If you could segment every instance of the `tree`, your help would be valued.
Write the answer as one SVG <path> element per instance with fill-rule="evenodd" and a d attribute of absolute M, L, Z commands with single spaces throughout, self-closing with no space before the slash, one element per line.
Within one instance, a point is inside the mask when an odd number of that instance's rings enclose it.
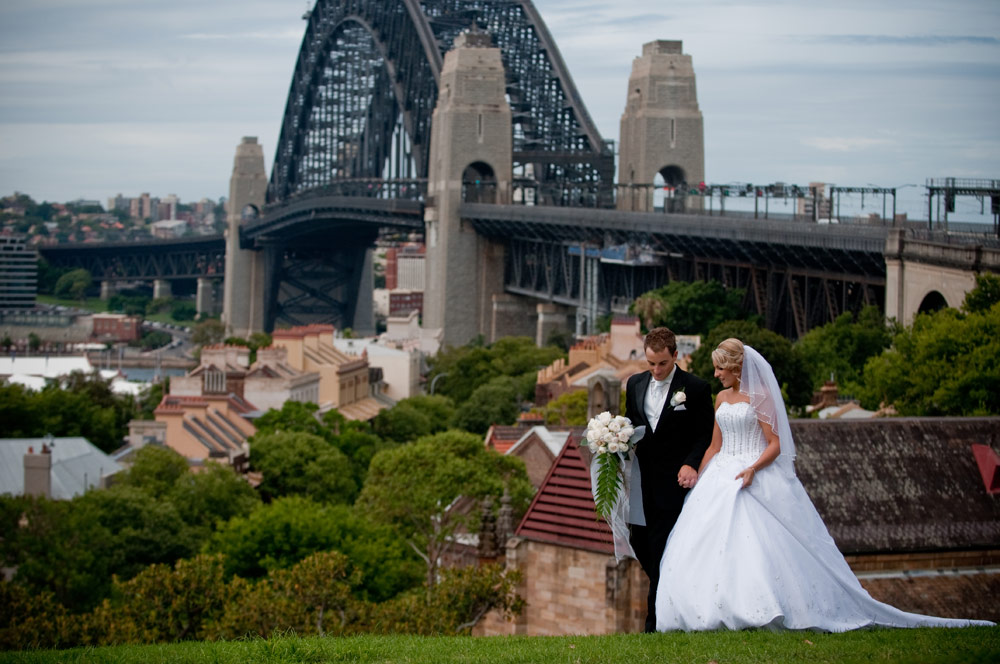
<path fill-rule="evenodd" d="M 55 501 L 43 498 L 0 496 L 0 511 L 3 521 L 0 525 L 4 536 L 0 542 L 3 566 L 17 570 L 13 582 L 34 594 L 51 592 L 59 603 L 71 611 L 88 610 L 109 593 L 115 553 L 110 530 L 101 523 L 98 512 L 87 505 L 81 507 L 79 501 Z"/>
<path fill-rule="evenodd" d="M 1000 302 L 996 302 L 989 309 L 965 314 L 949 307 L 930 314 L 918 314 L 911 326 L 896 334 L 891 347 L 880 355 L 869 359 L 864 368 L 864 385 L 859 395 L 865 408 L 874 408 L 890 403 L 903 416 L 965 416 L 990 415 L 1000 412 Z M 970 298 L 975 302 L 985 298 L 981 293 Z"/>
<path fill-rule="evenodd" d="M 38 292 L 44 294 L 54 294 L 55 288 L 58 281 L 69 269 L 54 267 L 44 258 L 39 258 L 38 262 L 37 277 Z"/>
<path fill-rule="evenodd" d="M 22 585 L 10 582 L 0 581 L 0 650 L 25 650 L 71 646 L 76 644 L 70 643 L 66 644 L 61 639 L 62 626 L 67 622 L 67 611 L 50 591 L 33 592 Z"/>
<path fill-rule="evenodd" d="M 860 387 L 862 371 L 868 358 L 878 355 L 889 346 L 892 338 L 892 331 L 887 325 L 878 307 L 871 305 L 862 309 L 855 319 L 850 312 L 843 313 L 836 320 L 811 330 L 794 344 L 808 372 L 813 389 L 818 389 L 832 376 L 838 384 L 841 393 L 854 394 Z"/>
<path fill-rule="evenodd" d="M 91 287 L 93 279 L 89 271 L 83 268 L 79 268 L 68 272 L 62 275 L 55 284 L 54 293 L 57 297 L 78 300 L 82 301 L 85 297 L 87 290 Z"/>
<path fill-rule="evenodd" d="M 967 293 L 961 308 L 968 313 L 983 313 L 988 311 L 995 303 L 1000 302 L 1000 275 L 985 273 L 976 275 L 976 286 Z"/>
<path fill-rule="evenodd" d="M 267 498 L 294 495 L 307 495 L 321 502 L 342 503 L 352 503 L 358 491 L 349 459 L 329 440 L 313 434 L 290 431 L 254 435 L 251 441 L 251 466 L 263 474 L 259 489 Z"/>
<path fill-rule="evenodd" d="M 176 506 L 181 517 L 190 527 L 198 529 L 197 538 L 203 542 L 220 525 L 234 518 L 249 515 L 260 503 L 260 498 L 247 481 L 241 477 L 228 465 L 212 463 L 197 472 L 187 472 L 177 478 L 166 497 Z"/>
<path fill-rule="evenodd" d="M 475 389 L 498 376 L 525 377 L 525 381 L 519 381 L 518 388 L 523 391 L 519 398 L 532 399 L 534 391 L 534 380 L 539 369 L 564 356 L 563 350 L 550 346 L 538 348 L 530 337 L 504 337 L 487 348 L 476 342 L 457 348 L 450 348 L 440 352 L 431 361 L 432 367 L 427 379 L 432 381 L 439 376 L 435 393 L 450 397 L 455 404 L 461 404 L 467 400 Z"/>
<path fill-rule="evenodd" d="M 108 300 L 108 307 L 109 311 L 115 311 L 124 313 L 130 315 L 136 315 L 143 316 L 149 313 L 155 313 L 154 309 L 151 305 L 151 299 L 148 295 L 133 289 L 121 291 L 111 296 Z"/>
<path fill-rule="evenodd" d="M 587 413 L 588 401 L 588 390 L 574 390 L 563 394 L 550 402 L 540 409 L 546 425 L 571 426 L 585 426 L 588 421 Z"/>
<path fill-rule="evenodd" d="M 812 396 L 812 387 L 805 365 L 797 351 L 787 339 L 750 321 L 727 321 L 713 329 L 703 340 L 699 348 L 692 354 L 690 366 L 692 373 L 710 382 L 714 393 L 720 391 L 723 386 L 713 377 L 714 369 L 711 358 L 712 351 L 726 338 L 735 337 L 757 350 L 770 364 L 785 396 L 786 406 L 790 409 L 799 409 L 810 403 Z"/>
<path fill-rule="evenodd" d="M 185 458 L 172 449 L 148 444 L 135 452 L 131 466 L 116 478 L 116 485 L 137 487 L 157 499 L 167 495 L 181 478 L 189 474 L 188 464 Z"/>
<path fill-rule="evenodd" d="M 273 340 L 271 335 L 265 332 L 254 332 L 247 338 L 247 344 L 252 350 L 256 350 L 260 348 L 266 348 L 271 346 Z"/>
<path fill-rule="evenodd" d="M 165 394 L 169 394 L 169 387 L 170 377 L 168 375 L 158 382 L 152 383 L 145 391 L 141 393 L 137 404 L 138 412 L 135 414 L 137 419 L 153 420 L 155 416 L 154 412 L 161 402 Z"/>
<path fill-rule="evenodd" d="M 378 522 L 391 525 L 424 560 L 428 590 L 436 583 L 439 562 L 453 546 L 456 534 L 463 528 L 472 533 L 478 520 L 478 513 L 464 513 L 451 507 L 459 497 L 478 499 L 488 495 L 499 498 L 507 484 L 515 511 L 523 512 L 533 491 L 521 460 L 501 455 L 483 446 L 480 437 L 464 432 L 451 431 L 423 438 L 413 443 L 379 453 L 372 461 L 367 480 L 358 501 L 358 509 Z"/>
<path fill-rule="evenodd" d="M 455 426 L 464 430 L 479 434 L 485 434 L 492 425 L 497 424 L 502 425 L 513 424 L 520 412 L 519 390 L 516 381 L 508 376 L 501 375 L 475 389 L 469 398 L 458 409 L 455 416 Z"/>
<path fill-rule="evenodd" d="M 115 580 L 114 599 L 105 602 L 94 611 L 93 619 L 102 633 L 101 644 L 134 643 L 151 643 L 205 638 L 207 628 L 221 617 L 231 596 L 232 588 L 225 581 L 221 556 L 200 555 L 190 559 L 178 560 L 174 565 L 156 564 L 148 566 L 130 580 Z"/>
<path fill-rule="evenodd" d="M 194 555 L 202 545 L 198 532 L 185 523 L 177 506 L 168 500 L 161 500 L 139 487 L 127 485 L 113 485 L 107 489 L 89 492 L 77 498 L 74 502 L 78 508 L 95 514 L 99 523 L 109 534 L 107 539 L 111 550 L 110 572 L 124 579 L 133 577 L 149 565 L 157 563 L 172 564 L 179 559 Z"/>
<path fill-rule="evenodd" d="M 75 373 L 64 379 L 65 386 L 49 385 L 39 392 L 32 392 L 17 386 L 0 386 L 0 425 L 5 436 L 38 437 L 48 434 L 55 436 L 83 436 L 106 453 L 119 448 L 127 429 L 127 424 L 134 414 L 134 406 L 131 397 L 117 395 L 112 392 L 108 383 L 98 376 Z"/>
<path fill-rule="evenodd" d="M 177 322 L 193 320 L 197 313 L 195 306 L 191 303 L 183 302 L 174 304 L 171 311 L 171 318 Z"/>
<path fill-rule="evenodd" d="M 384 439 L 399 442 L 408 442 L 424 436 L 440 432 L 448 429 L 456 413 L 452 400 L 440 395 L 419 395 L 401 400 L 391 408 L 382 410 L 376 417 L 373 424 L 375 433 Z"/>
<path fill-rule="evenodd" d="M 335 432 L 331 427 L 316 417 L 317 404 L 293 401 L 285 401 L 280 410 L 276 409 L 270 409 L 255 421 L 258 435 L 270 433 L 291 432 L 298 432 L 307 433 L 321 437 L 328 441 L 332 442 Z"/>
<path fill-rule="evenodd" d="M 429 595 L 421 596 L 411 593 L 378 605 L 367 607 L 369 611 L 359 622 L 359 630 L 383 634 L 402 633 L 428 635 L 445 635 L 468 634 L 473 626 L 490 610 L 496 610 L 505 620 L 521 613 L 526 603 L 517 595 L 516 589 L 521 580 L 520 572 L 505 570 L 498 564 L 487 565 L 443 569 L 440 580 Z"/>
<path fill-rule="evenodd" d="M 280 572 L 274 575 L 278 584 L 286 588 L 288 593 L 313 616 L 317 634 L 321 636 L 325 635 L 324 622 L 328 611 L 337 611 L 341 630 L 346 622 L 345 611 L 351 599 L 351 587 L 358 584 L 361 575 L 357 569 L 354 574 L 349 576 L 350 563 L 348 558 L 339 552 L 329 551 L 312 554 L 301 561 L 285 573 Z"/>
<path fill-rule="evenodd" d="M 335 550 L 344 554 L 350 562 L 349 574 L 359 572 L 360 578 L 353 591 L 358 600 L 383 601 L 419 584 L 421 577 L 421 567 L 414 553 L 388 526 L 376 523 L 346 506 L 340 505 L 323 505 L 304 497 L 278 498 L 269 505 L 260 505 L 246 517 L 235 517 L 220 527 L 206 546 L 207 551 L 224 554 L 227 574 L 258 579 L 273 570 L 289 568 L 314 553 Z"/>
<path fill-rule="evenodd" d="M 207 319 L 195 325 L 191 337 L 192 344 L 199 346 L 211 345 L 220 343 L 223 339 L 225 335 L 225 327 L 223 323 L 217 319 Z"/>
<path fill-rule="evenodd" d="M 728 289 L 719 282 L 713 280 L 708 282 L 698 281 L 688 282 L 672 281 L 660 288 L 641 295 L 632 306 L 632 311 L 641 317 L 648 330 L 658 326 L 666 326 L 678 334 L 704 334 L 725 320 L 732 319 L 735 312 L 741 311 L 744 294 L 743 289 Z"/>
<path fill-rule="evenodd" d="M 666 310 L 666 304 L 663 298 L 654 291 L 651 291 L 639 296 L 634 302 L 630 308 L 631 312 L 638 316 L 642 322 L 644 327 L 647 331 L 657 327 L 658 323 L 662 318 Z"/>
<path fill-rule="evenodd" d="M 28 336 L 28 347 L 31 352 L 37 352 L 41 345 L 41 339 L 38 334 L 34 332 L 30 332 Z"/>

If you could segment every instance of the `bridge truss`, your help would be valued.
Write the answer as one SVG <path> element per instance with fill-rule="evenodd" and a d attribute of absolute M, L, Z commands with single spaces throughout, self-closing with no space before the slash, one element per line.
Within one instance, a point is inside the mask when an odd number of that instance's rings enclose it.
<path fill-rule="evenodd" d="M 864 305 L 884 306 L 885 278 L 884 252 L 886 231 L 880 228 L 835 228 L 802 223 L 755 220 L 709 220 L 697 216 L 586 210 L 569 211 L 534 207 L 464 204 L 460 213 L 481 233 L 504 243 L 506 248 L 505 291 L 599 313 L 624 313 L 637 296 L 673 281 L 716 280 L 728 287 L 745 289 L 744 311 L 759 314 L 768 328 L 793 339 L 814 327 L 831 321 L 846 311 L 857 313 Z M 596 302 L 587 284 L 588 274 L 597 274 Z"/>
<path fill-rule="evenodd" d="M 163 279 L 223 278 L 225 261 L 225 242 L 221 234 L 172 240 L 104 243 L 100 244 L 80 243 L 43 246 L 39 248 L 40 255 L 54 267 L 74 269 L 81 268 L 88 270 L 95 279 L 105 281 L 149 281 Z"/>
<path fill-rule="evenodd" d="M 514 177 L 544 205 L 613 206 L 614 150 L 601 137 L 584 106 L 555 43 L 530 0 L 317 0 L 310 14 L 293 74 L 261 219 L 241 232 L 241 246 L 278 248 L 276 299 L 269 307 L 278 323 L 326 322 L 350 326 L 355 296 L 330 285 L 358 283 L 365 250 L 373 243 L 377 226 L 400 226 L 412 232 L 422 232 L 422 207 L 428 173 L 431 124 L 445 54 L 462 30 L 484 30 L 501 50 L 506 73 L 506 91 L 512 111 Z M 378 205 L 364 207 L 349 198 L 380 199 Z M 343 254 L 346 247 L 359 255 L 353 261 Z M 407 228 L 414 219 L 420 228 Z"/>
<path fill-rule="evenodd" d="M 507 93 L 512 110 L 515 177 L 530 179 L 544 204 L 613 206 L 613 149 L 603 140 L 585 108 L 552 37 L 530 0 L 318 0 L 311 12 L 290 87 L 267 195 L 269 204 L 279 203 L 299 192 L 334 185 L 345 178 L 427 178 L 431 122 L 444 55 L 460 32 L 472 28 L 486 31 L 501 50 L 507 77 Z"/>

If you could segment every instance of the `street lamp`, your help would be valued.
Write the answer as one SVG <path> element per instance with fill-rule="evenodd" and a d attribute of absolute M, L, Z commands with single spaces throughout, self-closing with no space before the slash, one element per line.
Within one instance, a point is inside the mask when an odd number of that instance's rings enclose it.
<path fill-rule="evenodd" d="M 436 382 L 441 378 L 448 375 L 448 372 L 443 372 L 434 376 L 431 382 L 430 389 L 430 395 L 433 395 L 434 393 Z"/>

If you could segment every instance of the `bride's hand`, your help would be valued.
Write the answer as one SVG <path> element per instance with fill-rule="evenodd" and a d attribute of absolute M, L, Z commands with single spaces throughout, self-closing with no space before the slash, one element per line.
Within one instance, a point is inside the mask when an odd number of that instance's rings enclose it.
<path fill-rule="evenodd" d="M 746 488 L 752 484 L 755 474 L 755 470 L 752 466 L 748 467 L 739 473 L 734 479 L 742 479 L 742 484 L 741 488 Z"/>
<path fill-rule="evenodd" d="M 683 465 L 679 471 L 678 476 L 678 483 L 681 487 L 690 489 L 693 488 L 697 481 L 698 477 L 698 472 L 692 467 L 688 465 Z"/>

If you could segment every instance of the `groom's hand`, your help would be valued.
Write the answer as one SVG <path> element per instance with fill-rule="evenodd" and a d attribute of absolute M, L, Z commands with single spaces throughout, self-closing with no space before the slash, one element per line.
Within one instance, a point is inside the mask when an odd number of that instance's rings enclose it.
<path fill-rule="evenodd" d="M 688 488 L 692 488 L 696 483 L 698 476 L 697 471 L 692 467 L 688 465 L 683 465 L 678 472 L 678 483 L 681 487 Z"/>

